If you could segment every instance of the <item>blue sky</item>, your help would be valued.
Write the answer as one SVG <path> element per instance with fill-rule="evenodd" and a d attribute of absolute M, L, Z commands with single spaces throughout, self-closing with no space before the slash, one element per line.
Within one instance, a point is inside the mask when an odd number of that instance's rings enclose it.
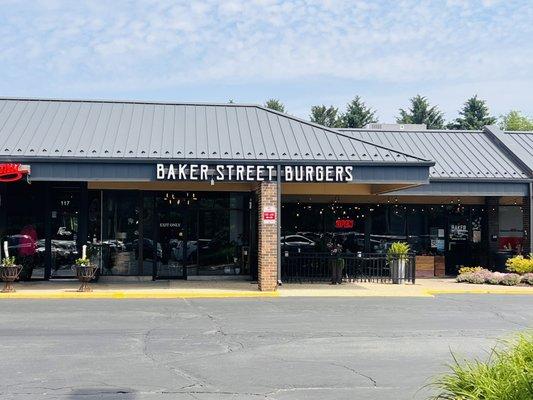
<path fill-rule="evenodd" d="M 0 96 L 159 100 L 182 101 L 263 103 L 269 97 L 281 98 L 291 114 L 306 118 L 313 104 L 332 104 L 342 108 L 357 93 L 377 111 L 381 122 L 393 122 L 399 107 L 408 106 L 408 98 L 420 92 L 442 108 L 447 119 L 453 119 L 466 98 L 476 93 L 487 101 L 493 114 L 499 115 L 515 108 L 533 116 L 533 3 L 529 1 L 464 0 L 450 1 L 366 1 L 307 0 L 145 1 L 95 0 L 89 2 L 52 0 L 16 1 L 0 0 Z"/>

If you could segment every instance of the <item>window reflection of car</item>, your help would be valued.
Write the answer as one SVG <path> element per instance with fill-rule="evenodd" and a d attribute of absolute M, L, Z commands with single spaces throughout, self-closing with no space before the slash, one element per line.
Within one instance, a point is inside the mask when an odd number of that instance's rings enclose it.
<path fill-rule="evenodd" d="M 178 261 L 183 261 L 184 256 L 183 247 L 184 243 L 186 245 L 185 254 L 185 258 L 188 262 L 195 257 L 199 245 L 201 251 L 205 251 L 209 249 L 211 245 L 212 239 L 199 239 L 185 242 L 178 239 L 176 244 L 172 249 L 174 259 Z"/>
<path fill-rule="evenodd" d="M 296 232 L 296 235 L 299 235 L 304 237 L 316 243 L 317 242 L 321 239 L 323 235 L 318 233 L 312 232 Z"/>
<path fill-rule="evenodd" d="M 315 242 L 302 235 L 296 235 L 289 235 L 281 237 L 281 247 L 282 251 L 312 251 L 315 247 Z"/>
<path fill-rule="evenodd" d="M 116 240 L 106 240 L 102 242 L 102 244 L 108 246 L 110 250 L 119 252 L 126 251 L 126 247 L 122 241 Z"/>
<path fill-rule="evenodd" d="M 157 259 L 160 260 L 162 259 L 163 251 L 160 243 L 156 243 L 155 246 L 153 240 L 147 238 L 143 238 L 143 260 L 152 259 L 155 252 L 154 250 L 157 248 Z M 135 250 L 135 257 L 138 258 L 139 252 L 138 239 L 134 239 L 133 243 Z"/>
<path fill-rule="evenodd" d="M 21 234 L 12 235 L 8 236 L 3 240 L 8 242 L 8 249 L 11 255 L 20 255 L 18 254 L 30 255 L 35 253 L 37 249 L 37 244 L 30 236 Z"/>

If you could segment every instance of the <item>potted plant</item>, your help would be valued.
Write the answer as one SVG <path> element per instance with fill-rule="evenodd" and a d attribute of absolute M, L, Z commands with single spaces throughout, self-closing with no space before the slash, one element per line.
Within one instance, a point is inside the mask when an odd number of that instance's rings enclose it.
<path fill-rule="evenodd" d="M 405 282 L 406 274 L 406 263 L 410 249 L 410 247 L 407 243 L 403 242 L 393 242 L 389 248 L 387 254 L 387 259 L 390 265 L 392 282 L 395 284 L 397 284 Z"/>
<path fill-rule="evenodd" d="M 81 283 L 80 287 L 77 292 L 89 292 L 93 289 L 89 286 L 89 282 L 95 278 L 98 269 L 98 265 L 93 265 L 87 257 L 86 252 L 86 245 L 82 245 L 82 257 L 77 259 L 75 262 L 76 263 L 75 268 L 77 277 Z"/>
<path fill-rule="evenodd" d="M 2 260 L 2 264 L 0 266 L 0 276 L 4 284 L 4 288 L 2 289 L 2 293 L 8 293 L 15 292 L 14 288 L 13 283 L 19 276 L 23 266 L 16 264 L 14 255 L 11 257 L 7 256 Z"/>

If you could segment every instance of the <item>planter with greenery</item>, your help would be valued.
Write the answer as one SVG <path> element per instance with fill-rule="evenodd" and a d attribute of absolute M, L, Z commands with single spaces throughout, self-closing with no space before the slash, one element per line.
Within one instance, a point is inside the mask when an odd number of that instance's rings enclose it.
<path fill-rule="evenodd" d="M 390 266 L 392 282 L 395 284 L 404 283 L 406 282 L 406 265 L 410 248 L 408 244 L 404 242 L 393 242 L 389 248 L 387 254 L 387 260 Z"/>
<path fill-rule="evenodd" d="M 77 259 L 75 267 L 76 273 L 77 278 L 80 280 L 81 284 L 78 290 L 80 292 L 88 292 L 93 291 L 89 284 L 95 277 L 98 270 L 98 266 L 91 264 L 90 260 L 86 257 L 86 247 L 84 244 L 82 252 L 82 257 Z"/>
<path fill-rule="evenodd" d="M 1 293 L 8 293 L 15 292 L 15 289 L 13 285 L 13 282 L 18 279 L 23 266 L 16 264 L 15 257 L 11 257 L 7 256 L 2 260 L 2 264 L 0 266 L 0 277 L 4 283 L 4 286 Z"/>

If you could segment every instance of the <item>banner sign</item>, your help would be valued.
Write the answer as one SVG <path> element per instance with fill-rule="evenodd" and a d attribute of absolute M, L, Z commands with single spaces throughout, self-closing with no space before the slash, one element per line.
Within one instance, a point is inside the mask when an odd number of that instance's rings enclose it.
<path fill-rule="evenodd" d="M 164 164 L 160 163 L 156 165 L 156 180 L 186 181 L 272 181 L 276 179 L 277 166 L 272 165 L 250 165 L 228 164 L 213 165 L 203 164 Z M 281 166 L 282 180 L 285 182 L 349 182 L 353 180 L 353 166 L 332 166 L 309 165 L 305 166 Z"/>
<path fill-rule="evenodd" d="M 14 182 L 22 179 L 22 178 L 30 173 L 30 167 L 26 165 L 22 165 L 17 163 L 2 163 L 0 166 L 0 182 Z"/>

